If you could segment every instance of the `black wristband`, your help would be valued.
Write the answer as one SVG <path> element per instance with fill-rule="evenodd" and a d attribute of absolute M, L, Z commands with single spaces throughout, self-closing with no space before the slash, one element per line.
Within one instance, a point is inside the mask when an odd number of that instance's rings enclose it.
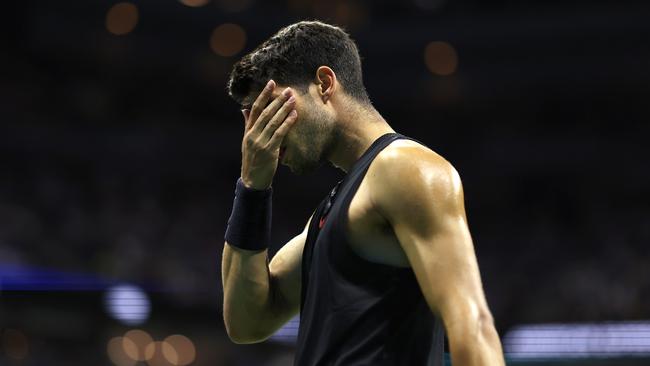
<path fill-rule="evenodd" d="M 236 183 L 235 197 L 232 212 L 229 219 L 225 235 L 225 239 L 230 245 L 241 249 L 252 250 L 263 250 L 268 248 L 270 241 L 272 214 L 272 186 L 265 190 L 259 190 L 247 188 L 240 177 Z"/>

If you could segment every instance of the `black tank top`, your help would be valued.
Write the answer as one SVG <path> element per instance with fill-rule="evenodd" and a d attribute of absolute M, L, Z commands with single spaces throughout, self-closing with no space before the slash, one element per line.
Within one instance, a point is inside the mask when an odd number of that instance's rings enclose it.
<path fill-rule="evenodd" d="M 300 323 L 294 366 L 386 366 L 390 365 L 427 366 L 443 366 L 444 332 L 442 323 L 429 309 L 411 268 L 402 268 L 371 262 L 361 257 L 352 250 L 347 239 L 346 227 L 348 207 L 370 164 L 379 152 L 393 141 L 400 139 L 416 140 L 397 133 L 388 133 L 375 140 L 347 174 L 318 206 L 310 223 L 302 258 L 302 281 Z"/>

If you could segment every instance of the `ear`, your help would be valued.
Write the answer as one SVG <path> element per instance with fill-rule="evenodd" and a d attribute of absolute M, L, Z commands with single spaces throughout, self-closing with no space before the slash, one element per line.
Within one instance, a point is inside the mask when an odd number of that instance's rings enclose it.
<path fill-rule="evenodd" d="M 325 103 L 331 98 L 338 87 L 338 83 L 334 71 L 329 67 L 325 66 L 321 66 L 317 69 L 315 82 L 317 85 L 317 90 L 321 100 Z"/>

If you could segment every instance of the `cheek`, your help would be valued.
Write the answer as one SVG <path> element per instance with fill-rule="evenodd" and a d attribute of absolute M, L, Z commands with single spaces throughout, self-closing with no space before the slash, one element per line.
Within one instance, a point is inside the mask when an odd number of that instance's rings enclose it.
<path fill-rule="evenodd" d="M 287 145 L 294 146 L 299 142 L 299 135 L 300 137 L 299 126 L 302 122 L 299 117 L 291 127 L 284 138 L 284 140 Z"/>
<path fill-rule="evenodd" d="M 304 112 L 298 111 L 298 115 L 296 120 L 293 125 L 288 131 L 287 136 L 292 142 L 296 142 L 297 138 L 302 135 L 302 130 L 303 132 L 307 123 L 307 117 Z"/>

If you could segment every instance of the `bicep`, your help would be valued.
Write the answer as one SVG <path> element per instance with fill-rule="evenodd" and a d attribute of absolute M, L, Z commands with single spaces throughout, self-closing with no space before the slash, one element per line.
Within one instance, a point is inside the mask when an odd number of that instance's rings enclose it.
<path fill-rule="evenodd" d="M 465 220 L 457 217 L 438 226 L 435 234 L 430 237 L 420 237 L 413 235 L 411 230 L 402 229 L 401 237 L 409 237 L 410 243 L 405 242 L 404 247 L 426 300 L 430 307 L 443 321 L 449 343 L 452 362 L 467 365 L 504 365 L 501 346 L 483 290 L 478 266 L 471 238 Z"/>
<path fill-rule="evenodd" d="M 379 194 L 376 198 L 380 208 L 391 224 L 399 242 L 408 259 L 423 293 L 432 311 L 443 318 L 446 326 L 456 323 L 460 319 L 470 320 L 487 310 L 474 248 L 466 219 L 462 185 L 458 174 L 449 163 L 441 159 L 433 158 L 428 160 L 408 161 L 399 165 L 393 164 L 392 170 L 399 170 L 394 176 L 409 176 L 409 180 L 384 179 Z"/>
<path fill-rule="evenodd" d="M 484 298 L 478 265 L 472 241 L 466 222 L 463 217 L 447 217 L 445 222 L 437 224 L 434 232 L 423 235 L 407 225 L 400 225 L 394 229 L 412 267 L 424 296 L 432 311 L 441 316 L 449 332 L 463 320 L 476 319 L 487 307 Z"/>
<path fill-rule="evenodd" d="M 269 268 L 272 286 L 273 286 L 275 307 L 274 311 L 278 317 L 286 321 L 298 313 L 300 304 L 302 258 L 302 254 L 304 247 L 311 217 L 302 232 L 290 240 L 274 255 L 269 264 Z"/>

